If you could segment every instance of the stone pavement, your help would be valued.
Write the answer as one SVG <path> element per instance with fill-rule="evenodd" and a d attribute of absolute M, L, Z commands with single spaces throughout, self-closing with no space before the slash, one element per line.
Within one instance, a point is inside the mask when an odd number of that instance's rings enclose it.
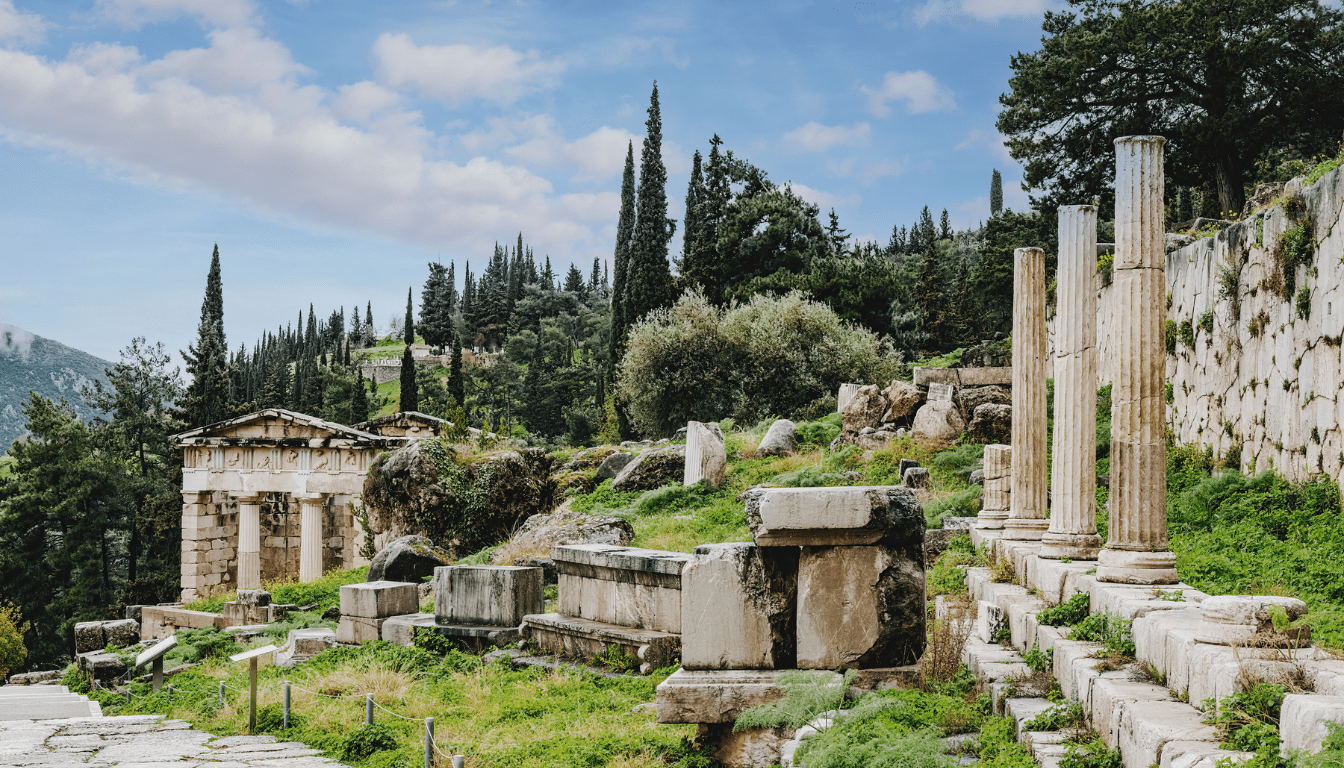
<path fill-rule="evenodd" d="M 237 736 L 218 738 L 208 733 L 192 729 L 187 722 L 165 718 L 158 715 L 46 720 L 14 720 L 0 722 L 0 766 L 82 766 L 130 768 L 343 768 L 338 763 L 322 757 L 320 752 L 297 742 L 279 742 L 272 736 Z"/>

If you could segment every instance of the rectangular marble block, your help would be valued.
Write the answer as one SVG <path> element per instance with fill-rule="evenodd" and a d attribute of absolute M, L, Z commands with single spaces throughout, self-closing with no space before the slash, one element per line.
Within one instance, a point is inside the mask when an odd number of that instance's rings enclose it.
<path fill-rule="evenodd" d="M 343 616 L 354 616 L 366 618 L 384 618 L 418 612 L 418 590 L 416 584 L 387 581 L 376 581 L 342 586 L 340 590 L 340 611 Z"/>
<path fill-rule="evenodd" d="M 797 547 L 760 547 L 747 543 L 701 545 L 695 548 L 695 556 L 682 573 L 682 668 L 687 669 L 772 669 L 793 668 L 796 655 L 797 582 L 799 551 Z"/>
<path fill-rule="evenodd" d="M 732 723 L 745 710 L 783 698 L 784 690 L 777 685 L 778 677 L 789 670 L 691 670 L 681 669 L 665 679 L 656 689 L 656 706 L 659 723 Z M 834 672 L 818 672 L 837 686 L 842 677 Z"/>
<path fill-rule="evenodd" d="M 892 667 L 913 663 L 922 655 L 925 643 L 925 577 L 922 555 L 888 546 L 803 547 L 799 560 L 797 665 L 803 669 L 834 669 Z"/>
<path fill-rule="evenodd" d="M 755 543 L 761 546 L 821 546 L 874 544 L 893 535 L 903 538 L 910 536 L 916 527 L 922 541 L 923 515 L 913 489 L 891 486 L 822 488 L 773 488 L 750 491 L 745 495 L 746 516 Z"/>
<path fill-rule="evenodd" d="M 565 545 L 552 548 L 552 559 L 556 566 L 559 595 L 558 612 L 567 616 L 620 626 L 648 629 L 677 634 L 681 633 L 681 606 L 682 568 L 692 558 L 690 554 L 605 545 Z"/>
<path fill-rule="evenodd" d="M 377 618 L 343 615 L 339 619 L 336 635 L 337 642 L 345 644 L 362 644 L 374 640 L 381 640 L 381 630 L 387 618 Z"/>
<path fill-rule="evenodd" d="M 524 615 L 544 612 L 544 571 L 538 567 L 494 566 L 441 566 L 435 568 L 434 583 L 436 621 L 442 624 L 501 626 L 519 626 Z"/>

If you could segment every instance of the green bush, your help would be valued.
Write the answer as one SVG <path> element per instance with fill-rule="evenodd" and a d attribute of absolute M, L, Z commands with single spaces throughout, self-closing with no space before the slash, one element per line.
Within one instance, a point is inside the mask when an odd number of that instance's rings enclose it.
<path fill-rule="evenodd" d="M 1068 640 L 1075 641 L 1097 642 L 1103 644 L 1106 655 L 1119 655 L 1134 658 L 1136 650 L 1132 634 L 1132 625 L 1129 620 L 1103 613 L 1090 615 L 1081 621 L 1070 630 Z"/>
<path fill-rule="evenodd" d="M 943 518 L 948 516 L 957 517 L 971 517 L 977 515 L 981 507 L 981 499 L 983 495 L 983 486 L 974 485 L 932 501 L 924 507 L 927 525 L 931 528 L 941 528 Z"/>
<path fill-rule="evenodd" d="M 846 671 L 841 685 L 836 685 L 829 673 L 800 670 L 794 670 L 783 673 L 777 680 L 777 685 L 785 691 L 784 698 L 748 709 L 740 714 L 734 724 L 734 732 L 759 727 L 771 728 L 780 726 L 796 729 L 804 725 L 821 713 L 833 709 L 837 709 L 844 700 L 844 695 L 856 676 L 856 670 Z"/>
<path fill-rule="evenodd" d="M 271 733 L 276 734 L 285 732 L 283 705 L 278 703 L 257 707 L 257 731 L 263 733 Z M 303 728 L 303 718 L 299 712 L 291 708 L 289 719 L 289 729 Z"/>
<path fill-rule="evenodd" d="M 1090 595 L 1086 591 L 1073 594 L 1068 600 L 1042 610 L 1037 617 L 1037 624 L 1044 626 L 1073 626 L 1083 621 L 1090 614 Z"/>
<path fill-rule="evenodd" d="M 23 634 L 27 627 L 22 621 L 17 608 L 10 605 L 0 604 L 0 680 L 7 679 L 9 670 L 16 669 L 23 663 L 27 656 L 27 651 L 23 639 Z"/>
<path fill-rule="evenodd" d="M 795 444 L 797 448 L 812 447 L 827 447 L 842 432 L 842 416 L 837 412 L 833 412 L 815 421 L 802 422 L 796 425 Z"/>
<path fill-rule="evenodd" d="M 380 751 L 395 749 L 398 745 L 396 732 L 387 725 L 379 723 L 361 725 L 349 734 L 344 740 L 340 748 L 340 755 L 343 760 L 352 761 L 358 761 L 363 760 Z"/>
<path fill-rule="evenodd" d="M 1072 743 L 1068 745 L 1065 756 L 1059 761 L 1060 768 L 1121 768 L 1122 762 L 1119 751 L 1108 749 L 1097 734 L 1092 734 L 1091 738 L 1080 743 Z"/>

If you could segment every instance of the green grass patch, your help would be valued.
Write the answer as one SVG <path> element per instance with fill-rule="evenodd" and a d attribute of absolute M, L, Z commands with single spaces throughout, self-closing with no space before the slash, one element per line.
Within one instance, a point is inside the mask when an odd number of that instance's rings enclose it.
<path fill-rule="evenodd" d="M 316 605 L 310 610 L 319 615 L 329 607 L 339 606 L 339 588 L 344 585 L 364 582 L 367 578 L 368 567 L 364 566 L 346 571 L 330 571 L 314 582 L 302 583 L 292 580 L 280 580 L 265 582 L 262 588 L 270 592 L 273 603 L 292 604 L 299 606 Z M 236 591 L 227 591 L 186 604 L 184 609 L 217 613 L 223 610 L 224 602 L 235 600 Z"/>

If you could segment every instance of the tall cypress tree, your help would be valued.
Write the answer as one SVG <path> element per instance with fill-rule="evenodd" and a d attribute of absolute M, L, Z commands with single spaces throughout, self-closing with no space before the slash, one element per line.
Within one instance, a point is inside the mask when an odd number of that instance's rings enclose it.
<path fill-rule="evenodd" d="M 992 173 L 991 184 L 989 199 L 991 216 L 996 216 L 1000 215 L 1003 209 L 1003 199 L 1002 178 L 1000 172 L 995 168 Z"/>
<path fill-rule="evenodd" d="M 550 262 L 548 254 L 545 258 L 545 266 L 540 278 L 543 289 L 548 291 L 555 290 L 555 275 Z"/>
<path fill-rule="evenodd" d="M 632 143 L 628 143 L 627 157 L 625 162 L 621 192 L 621 205 L 619 214 L 613 258 L 614 275 L 610 305 L 610 320 L 611 330 L 606 375 L 609 385 L 615 382 L 617 365 L 624 352 L 627 326 L 624 305 L 631 239 L 634 231 L 636 211 L 636 193 Z"/>
<path fill-rule="evenodd" d="M 415 372 L 415 364 L 411 348 L 414 341 L 413 307 L 411 289 L 408 288 L 408 296 L 405 323 L 405 344 L 400 373 L 400 412 L 418 411 L 418 395 Z"/>
<path fill-rule="evenodd" d="M 725 278 L 718 249 L 718 228 L 732 195 L 730 174 L 731 154 L 721 152 L 722 139 L 716 133 L 710 140 L 711 149 L 703 169 L 703 184 L 693 230 L 689 215 L 687 221 L 687 229 L 683 236 L 684 242 L 688 237 L 693 249 L 685 253 L 681 274 L 690 282 L 700 285 L 709 299 L 717 304 L 723 301 Z"/>
<path fill-rule="evenodd" d="M 369 405 L 365 381 L 361 371 L 357 370 L 355 384 L 351 392 L 350 410 L 352 424 L 357 424 L 369 420 Z"/>
<path fill-rule="evenodd" d="M 465 413 L 465 388 L 462 367 L 462 348 L 460 338 L 455 334 L 452 341 L 452 350 L 450 364 L 450 373 L 447 387 L 450 394 Z"/>
<path fill-rule="evenodd" d="M 588 285 L 588 292 L 590 297 L 595 298 L 599 296 L 599 292 L 601 275 L 601 265 L 600 258 L 595 256 L 592 270 Z"/>
<path fill-rule="evenodd" d="M 366 311 L 364 327 L 365 335 L 365 346 L 372 346 L 376 339 L 374 338 L 376 332 L 371 310 L 371 301 L 366 304 Z"/>
<path fill-rule="evenodd" d="M 687 271 L 694 260 L 697 243 L 701 238 L 702 210 L 705 192 L 702 170 L 702 157 L 698 149 L 693 156 L 693 165 L 685 201 L 685 212 L 683 226 L 683 250 L 679 265 L 681 274 L 689 276 Z"/>
<path fill-rule="evenodd" d="M 228 399 L 229 386 L 228 353 L 223 324 L 222 282 L 219 251 L 216 243 L 213 252 L 199 324 L 197 341 L 181 354 L 186 363 L 187 371 L 193 378 L 183 398 L 182 419 L 188 428 L 194 428 L 221 421 L 228 417 L 230 403 Z"/>
<path fill-rule="evenodd" d="M 643 141 L 636 206 L 636 218 L 628 269 L 624 310 L 628 326 L 637 321 L 650 311 L 669 305 L 673 299 L 672 279 L 668 259 L 668 245 L 676 225 L 667 216 L 666 182 L 667 174 L 661 155 L 661 118 L 656 81 L 651 94 L 645 137 Z"/>

